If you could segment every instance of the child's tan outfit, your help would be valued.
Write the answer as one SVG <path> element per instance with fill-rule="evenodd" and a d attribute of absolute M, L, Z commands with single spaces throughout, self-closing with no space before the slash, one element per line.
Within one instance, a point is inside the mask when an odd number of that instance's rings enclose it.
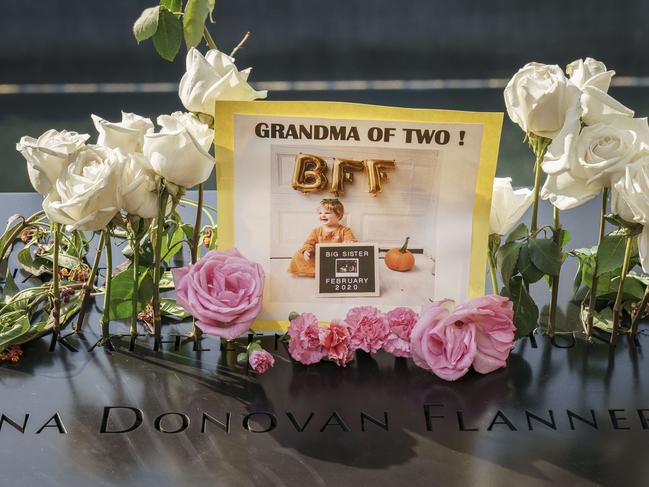
<path fill-rule="evenodd" d="M 350 227 L 339 225 L 336 229 L 330 232 L 326 232 L 322 226 L 318 226 L 311 231 L 302 247 L 293 255 L 289 266 L 288 271 L 297 276 L 310 277 L 315 277 L 315 247 L 316 243 L 331 243 L 358 242 Z M 308 250 L 310 253 L 310 257 L 308 261 L 304 259 L 304 252 Z"/>

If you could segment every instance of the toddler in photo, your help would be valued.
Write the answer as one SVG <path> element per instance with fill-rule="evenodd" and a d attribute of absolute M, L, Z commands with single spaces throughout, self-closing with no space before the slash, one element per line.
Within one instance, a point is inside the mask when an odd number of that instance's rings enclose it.
<path fill-rule="evenodd" d="M 293 255 L 288 271 L 296 276 L 311 277 L 315 277 L 315 247 L 316 243 L 339 243 L 358 242 L 350 227 L 343 226 L 340 222 L 344 215 L 344 205 L 337 199 L 331 199 L 327 198 L 322 200 L 317 210 L 318 215 L 321 225 L 313 229 L 300 249 Z"/>

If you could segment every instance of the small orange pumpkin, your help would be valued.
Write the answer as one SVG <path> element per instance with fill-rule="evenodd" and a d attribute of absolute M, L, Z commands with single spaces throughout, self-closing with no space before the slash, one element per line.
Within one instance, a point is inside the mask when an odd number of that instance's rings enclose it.
<path fill-rule="evenodd" d="M 385 255 L 384 260 L 387 267 L 392 270 L 403 272 L 409 271 L 414 267 L 415 261 L 414 255 L 406 249 L 409 241 L 409 237 L 407 237 L 404 244 L 401 248 L 391 248 Z"/>

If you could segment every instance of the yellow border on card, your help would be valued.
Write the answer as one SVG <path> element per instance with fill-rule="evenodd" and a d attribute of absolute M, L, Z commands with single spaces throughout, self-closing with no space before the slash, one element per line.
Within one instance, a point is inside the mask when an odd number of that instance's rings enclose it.
<path fill-rule="evenodd" d="M 296 101 L 282 102 L 266 101 L 236 102 L 220 101 L 216 103 L 215 132 L 215 143 L 218 232 L 218 249 L 223 250 L 234 247 L 234 115 L 258 115 L 359 120 L 372 120 L 428 123 L 483 124 L 483 133 L 473 212 L 469 286 L 469 298 L 484 294 L 489 230 L 489 219 L 493 181 L 496 169 L 503 118 L 503 113 L 401 108 L 338 102 L 316 102 Z M 286 331 L 289 322 L 285 320 L 258 321 L 253 326 L 255 331 Z"/>

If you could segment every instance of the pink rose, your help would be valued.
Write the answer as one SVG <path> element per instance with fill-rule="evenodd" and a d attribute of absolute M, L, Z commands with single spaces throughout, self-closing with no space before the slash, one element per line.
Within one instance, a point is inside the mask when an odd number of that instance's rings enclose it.
<path fill-rule="evenodd" d="M 360 349 L 373 354 L 382 348 L 390 330 L 387 318 L 381 311 L 374 307 L 370 306 L 361 306 L 350 309 L 345 319 L 351 330 L 351 345 L 353 349 Z"/>
<path fill-rule="evenodd" d="M 467 317 L 462 311 L 458 313 L 452 312 L 453 302 L 449 300 L 434 302 L 424 309 L 420 318 L 413 328 L 411 336 L 411 345 L 412 357 L 416 365 L 429 370 L 444 380 L 453 381 L 465 375 L 471 366 L 477 353 L 476 340 L 476 327 L 472 320 L 463 320 Z"/>
<path fill-rule="evenodd" d="M 303 313 L 291 321 L 288 330 L 288 334 L 290 338 L 288 349 L 292 358 L 305 365 L 313 364 L 318 362 L 328 354 L 320 342 L 319 335 L 320 331 L 317 318 L 312 313 Z"/>
<path fill-rule="evenodd" d="M 410 338 L 412 330 L 415 324 L 419 320 L 419 315 L 410 308 L 403 307 L 399 307 L 388 312 L 386 316 L 388 320 L 390 330 L 383 346 L 384 350 L 397 357 L 410 357 L 411 353 Z"/>
<path fill-rule="evenodd" d="M 513 347 L 516 329 L 513 320 L 513 303 L 507 298 L 495 295 L 490 295 L 473 299 L 457 308 L 466 311 L 470 318 L 476 326 L 476 339 L 477 353 L 472 366 L 477 372 L 485 374 L 506 366 L 506 361 Z"/>
<path fill-rule="evenodd" d="M 249 354 L 248 361 L 251 368 L 255 371 L 261 374 L 266 372 L 269 368 L 273 367 L 275 362 L 274 357 L 270 353 L 265 350 L 261 349 L 262 350 L 254 350 Z"/>
<path fill-rule="evenodd" d="M 245 258 L 235 248 L 227 251 L 210 251 L 195 264 L 172 270 L 173 279 L 176 289 L 176 300 L 184 309 L 197 319 L 197 325 L 203 332 L 227 339 L 233 339 L 245 333 L 261 310 L 263 301 L 264 272 L 261 266 Z"/>
<path fill-rule="evenodd" d="M 320 328 L 320 341 L 326 353 L 328 359 L 334 361 L 337 365 L 345 367 L 353 358 L 354 350 L 351 345 L 351 336 L 349 327 L 347 323 L 333 320 L 329 326 Z"/>

